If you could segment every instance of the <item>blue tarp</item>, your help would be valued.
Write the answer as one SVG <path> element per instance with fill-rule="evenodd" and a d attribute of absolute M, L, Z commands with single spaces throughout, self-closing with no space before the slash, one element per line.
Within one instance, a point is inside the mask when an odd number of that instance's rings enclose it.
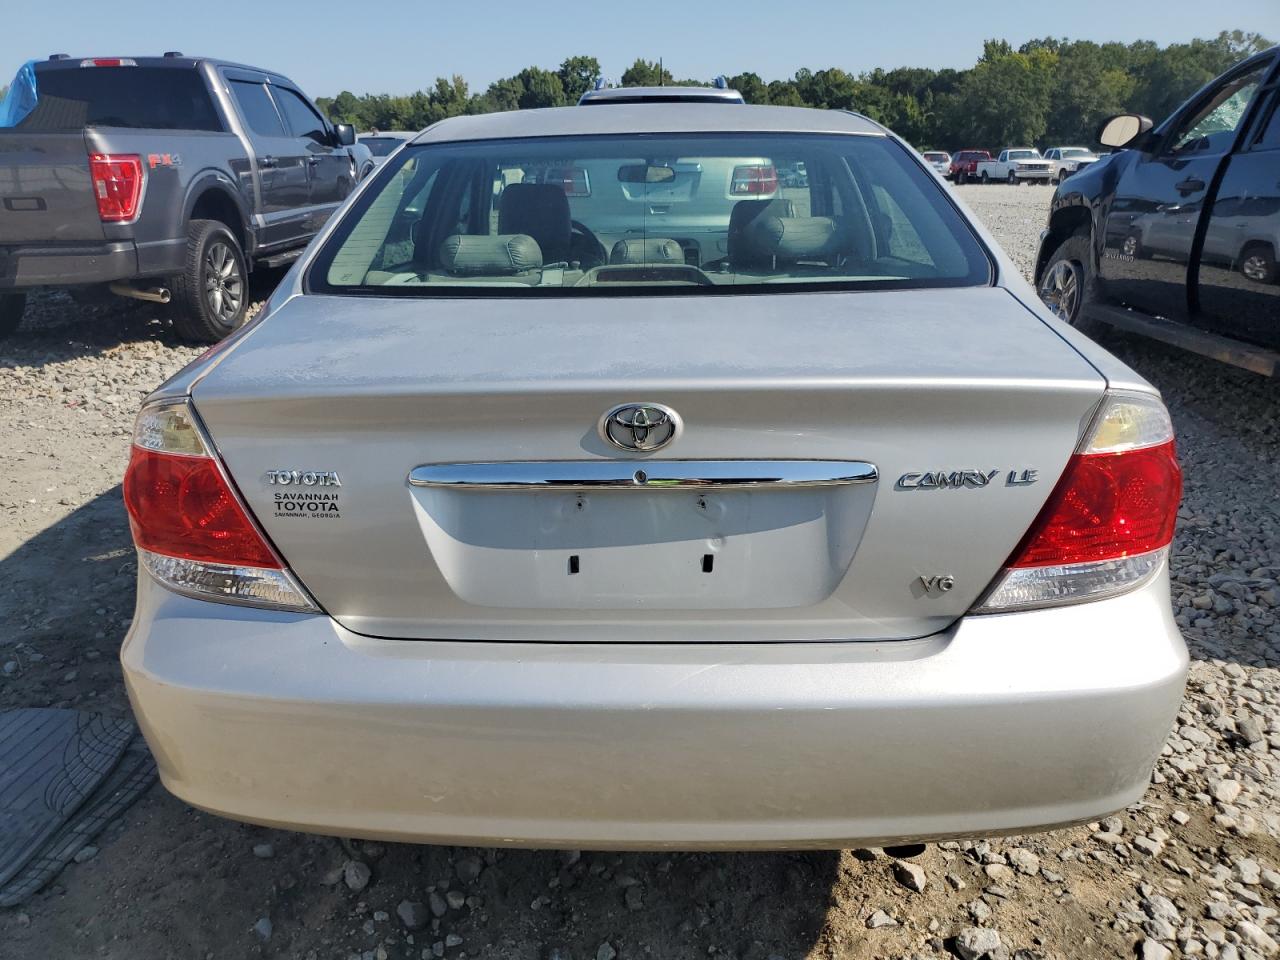
<path fill-rule="evenodd" d="M 37 89 L 35 67 L 35 61 L 31 60 L 24 64 L 19 70 L 10 86 L 6 96 L 0 103 L 0 128 L 16 126 L 20 122 L 35 108 L 37 100 Z"/>

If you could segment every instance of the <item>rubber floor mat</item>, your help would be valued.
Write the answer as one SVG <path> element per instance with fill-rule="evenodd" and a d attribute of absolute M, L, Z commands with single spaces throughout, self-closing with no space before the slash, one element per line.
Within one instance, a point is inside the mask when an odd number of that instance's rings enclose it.
<path fill-rule="evenodd" d="M 0 713 L 0 886 L 6 885 L 69 820 L 118 763 L 136 732 L 132 721 L 103 717 L 72 710 L 29 708 Z"/>
<path fill-rule="evenodd" d="M 156 765 L 142 738 L 138 734 L 128 746 L 119 762 L 88 799 L 58 831 L 46 841 L 7 884 L 0 884 L 0 907 L 15 906 L 40 889 L 60 872 L 64 866 L 108 824 L 132 804 L 156 780 Z"/>

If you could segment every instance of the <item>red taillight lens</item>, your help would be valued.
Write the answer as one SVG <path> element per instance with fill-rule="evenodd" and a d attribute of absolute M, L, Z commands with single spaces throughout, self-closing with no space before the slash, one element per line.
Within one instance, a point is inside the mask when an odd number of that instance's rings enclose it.
<path fill-rule="evenodd" d="M 772 165 L 741 165 L 735 167 L 732 175 L 730 193 L 734 195 L 761 195 L 775 193 L 778 187 L 778 178 L 776 168 Z"/>
<path fill-rule="evenodd" d="M 1181 471 L 1175 456 L 1173 440 L 1158 445 L 1123 452 L 1075 455 L 1031 530 L 1008 563 L 1009 567 L 1032 567 L 1101 561 L 1138 555 L 1166 546 L 1172 540 L 1181 490 Z"/>
<path fill-rule="evenodd" d="M 91 179 L 101 221 L 107 222 L 131 221 L 137 215 L 143 182 L 143 163 L 139 155 L 94 154 L 89 157 Z"/>
<path fill-rule="evenodd" d="M 1118 392 L 1106 395 L 1086 433 L 1032 525 L 972 613 L 1002 613 L 1115 597 L 1152 581 L 1165 568 L 1183 485 L 1175 453 L 1172 424 L 1165 406 L 1154 395 Z"/>
<path fill-rule="evenodd" d="M 212 458 L 162 453 L 134 446 L 122 489 L 136 545 L 145 550 L 175 558 L 219 564 L 278 569 L 282 566 L 240 506 Z"/>

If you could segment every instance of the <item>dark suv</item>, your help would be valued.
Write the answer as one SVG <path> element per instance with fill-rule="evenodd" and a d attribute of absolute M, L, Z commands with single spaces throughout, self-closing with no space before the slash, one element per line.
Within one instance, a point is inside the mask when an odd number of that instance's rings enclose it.
<path fill-rule="evenodd" d="M 11 125 L 0 128 L 0 336 L 14 331 L 21 321 L 27 289 L 45 286 L 97 291 L 174 304 L 174 323 L 183 335 L 198 341 L 216 341 L 243 323 L 247 308 L 247 273 L 255 263 L 280 264 L 298 255 L 356 183 L 357 171 L 350 149 L 355 131 L 327 121 L 295 84 L 279 74 L 230 63 L 169 53 L 161 57 L 71 59 L 62 54 L 21 69 L 0 115 Z"/>
<path fill-rule="evenodd" d="M 1280 51 L 1278 47 L 1249 58 L 1203 88 L 1157 128 L 1145 117 L 1123 114 L 1104 123 L 1097 137 L 1105 146 L 1122 148 L 1075 174 L 1057 188 L 1040 248 L 1035 277 L 1041 297 L 1062 319 L 1087 331 L 1108 323 L 1271 376 L 1280 374 L 1280 275 L 1276 269 L 1280 243 Z"/>

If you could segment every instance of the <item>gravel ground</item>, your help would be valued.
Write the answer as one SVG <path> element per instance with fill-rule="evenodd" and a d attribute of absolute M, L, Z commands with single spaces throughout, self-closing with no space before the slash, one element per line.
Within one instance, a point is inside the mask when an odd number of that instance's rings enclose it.
<path fill-rule="evenodd" d="M 1107 345 L 1162 388 L 1174 414 L 1187 489 L 1172 561 L 1176 613 L 1195 657 L 1185 705 L 1143 802 L 1100 823 L 1033 837 L 937 844 L 918 850 L 736 855 L 608 854 L 479 850 L 345 841 L 240 825 L 193 810 L 156 787 L 53 885 L 19 910 L 0 911 L 0 957 L 96 956 L 151 960 L 170 957 L 511 958 L 574 960 L 725 956 L 736 958 L 1064 958 L 1196 956 L 1256 960 L 1279 952 L 1280 838 L 1280 535 L 1280 392 L 1260 378 L 1142 341 L 1112 337 Z M 89 310 L 58 294 L 38 297 L 27 326 L 0 350 L 0 425 L 6 469 L 0 479 L 0 623 L 0 707 L 57 705 L 127 713 L 115 652 L 130 619 L 134 562 L 118 490 L 132 416 L 140 396 L 199 352 L 178 343 L 151 305 L 121 304 Z M 1022 267 L 1029 269 L 1050 191 L 1032 187 L 959 188 Z"/>

